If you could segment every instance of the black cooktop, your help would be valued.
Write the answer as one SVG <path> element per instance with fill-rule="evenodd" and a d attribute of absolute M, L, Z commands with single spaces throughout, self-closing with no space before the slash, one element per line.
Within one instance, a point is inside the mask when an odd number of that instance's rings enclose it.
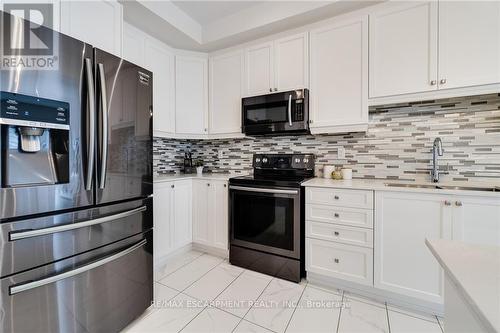
<path fill-rule="evenodd" d="M 252 175 L 231 178 L 229 181 L 231 185 L 253 186 L 266 187 L 300 187 L 300 184 L 306 180 L 314 177 L 314 156 L 310 154 L 254 154 L 253 159 L 254 174 Z"/>

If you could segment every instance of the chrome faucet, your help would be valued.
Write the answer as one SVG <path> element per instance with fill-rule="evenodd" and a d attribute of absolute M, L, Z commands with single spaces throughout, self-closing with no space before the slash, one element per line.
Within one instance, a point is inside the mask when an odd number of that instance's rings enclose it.
<path fill-rule="evenodd" d="M 433 167 L 431 171 L 431 176 L 432 182 L 436 183 L 439 182 L 439 175 L 440 175 L 437 158 L 439 156 L 443 156 L 444 151 L 442 146 L 442 142 L 441 138 L 438 137 L 434 140 L 432 154 L 433 152 Z"/>

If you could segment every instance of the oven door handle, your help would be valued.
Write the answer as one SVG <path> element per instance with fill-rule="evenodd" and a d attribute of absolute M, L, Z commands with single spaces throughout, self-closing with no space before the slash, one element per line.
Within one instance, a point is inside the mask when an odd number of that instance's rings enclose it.
<path fill-rule="evenodd" d="M 232 186 L 230 186 L 229 189 L 241 191 L 256 192 L 262 193 L 283 194 L 287 194 L 296 195 L 300 192 L 297 190 L 273 189 L 260 188 L 252 187 Z"/>
<path fill-rule="evenodd" d="M 118 259 L 137 250 L 147 243 L 147 239 L 143 239 L 143 240 L 122 251 L 110 256 L 100 260 L 94 262 L 60 274 L 48 277 L 18 285 L 10 286 L 9 289 L 9 294 L 13 295 L 36 288 L 78 275 L 85 272 L 103 265 Z"/>
<path fill-rule="evenodd" d="M 293 126 L 292 119 L 291 105 L 292 103 L 292 96 L 290 93 L 288 103 L 288 111 L 289 125 L 290 127 Z"/>

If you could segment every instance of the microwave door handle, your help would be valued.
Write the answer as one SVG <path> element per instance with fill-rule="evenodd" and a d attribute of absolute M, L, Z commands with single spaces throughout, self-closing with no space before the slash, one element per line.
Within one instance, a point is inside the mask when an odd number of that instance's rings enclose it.
<path fill-rule="evenodd" d="M 290 93 L 288 103 L 288 112 L 289 126 L 291 127 L 293 125 L 292 122 L 292 117 L 291 106 L 292 100 L 292 96 Z"/>
<path fill-rule="evenodd" d="M 101 131 L 100 135 L 101 149 L 101 154 L 100 158 L 101 162 L 101 166 L 99 184 L 99 189 L 104 189 L 105 185 L 107 164 L 108 146 L 108 113 L 107 96 L 105 75 L 104 66 L 101 62 L 98 66 L 100 84 L 101 106 Z"/>
<path fill-rule="evenodd" d="M 94 163 L 95 132 L 95 96 L 94 83 L 92 70 L 92 63 L 90 58 L 85 58 L 85 69 L 87 89 L 88 105 L 88 120 L 87 129 L 88 133 L 87 150 L 87 169 L 85 189 L 89 192 L 92 188 L 92 179 Z"/>

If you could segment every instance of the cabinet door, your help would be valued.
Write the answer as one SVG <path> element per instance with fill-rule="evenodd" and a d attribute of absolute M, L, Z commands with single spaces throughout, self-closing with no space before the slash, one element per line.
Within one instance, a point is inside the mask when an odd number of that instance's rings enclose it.
<path fill-rule="evenodd" d="M 210 123 L 209 130 L 210 134 L 228 134 L 241 133 L 241 98 L 243 90 L 244 54 L 242 50 L 216 56 L 210 58 L 210 83 L 209 87 L 210 91 Z"/>
<path fill-rule="evenodd" d="M 148 36 L 144 33 L 130 24 L 124 22 L 123 27 L 123 48 L 122 57 L 128 61 L 143 67 L 146 67 L 145 56 L 145 40 Z"/>
<path fill-rule="evenodd" d="M 395 5 L 388 10 L 377 12 L 370 15 L 370 38 L 369 80 L 370 98 L 377 97 L 437 90 L 437 2 L 425 2 L 425 3 Z"/>
<path fill-rule="evenodd" d="M 210 182 L 207 180 L 193 180 L 193 242 L 205 245 L 210 245 L 211 241 L 210 233 L 214 230 L 209 226 L 209 222 L 210 218 L 209 215 L 208 208 L 211 203 L 212 202 L 208 203 Z"/>
<path fill-rule="evenodd" d="M 173 195 L 172 182 L 154 183 L 154 203 L 153 207 L 154 213 L 154 261 L 156 265 L 173 250 L 173 228 L 172 224 L 173 210 L 172 212 L 173 204 Z"/>
<path fill-rule="evenodd" d="M 439 77 L 440 89 L 462 87 L 496 83 L 500 82 L 500 2 L 496 1 L 440 1 L 439 6 Z"/>
<path fill-rule="evenodd" d="M 342 131 L 342 126 L 365 124 L 368 122 L 367 89 L 368 43 L 368 21 L 365 17 L 352 21 L 344 22 L 314 30 L 310 32 L 311 44 L 311 102 L 312 118 L 311 128 L 314 133 L 320 133 L 315 128 L 340 126 Z"/>
<path fill-rule="evenodd" d="M 256 95 L 268 93 L 274 88 L 274 56 L 273 43 L 271 42 L 266 43 L 250 47 L 246 51 L 246 56 L 245 60 L 246 68 L 245 74 L 246 80 L 246 95 Z"/>
<path fill-rule="evenodd" d="M 308 79 L 309 75 L 308 70 L 309 63 L 308 54 L 308 32 L 303 33 L 283 38 L 275 41 L 274 45 L 275 55 L 275 84 L 273 88 L 277 88 L 280 91 L 284 91 L 308 87 Z"/>
<path fill-rule="evenodd" d="M 453 222 L 452 226 L 453 238 L 455 240 L 483 245 L 496 246 L 500 246 L 500 199 L 494 198 L 460 196 L 453 199 L 453 203 L 454 207 L 453 212 Z"/>
<path fill-rule="evenodd" d="M 451 199 L 441 195 L 377 191 L 375 198 L 375 212 L 376 216 L 374 229 L 375 233 L 374 246 L 374 286 L 379 288 L 431 302 L 442 303 L 443 289 L 443 275 L 440 266 L 426 246 L 425 239 L 451 239 L 451 234 Z"/>
<path fill-rule="evenodd" d="M 208 199 L 209 204 L 208 209 L 208 213 L 210 224 L 210 228 L 213 235 L 212 245 L 223 250 L 228 250 L 228 190 L 226 181 L 212 181 L 209 192 Z"/>
<path fill-rule="evenodd" d="M 175 113 L 174 92 L 175 88 L 174 75 L 174 54 L 168 46 L 157 40 L 147 37 L 145 43 L 145 67 L 153 72 L 153 128 L 155 136 L 164 136 L 170 134 L 175 133 Z"/>
<path fill-rule="evenodd" d="M 175 59 L 175 121 L 177 134 L 207 134 L 208 130 L 208 119 L 207 115 L 208 111 L 208 62 L 207 58 L 194 56 L 181 56 L 177 55 Z"/>
<path fill-rule="evenodd" d="M 191 180 L 184 180 L 174 182 L 173 201 L 174 218 L 173 225 L 174 245 L 176 249 L 188 244 L 192 242 L 192 184 Z"/>
<path fill-rule="evenodd" d="M 122 28 L 123 16 L 122 11 L 122 7 L 117 1 L 111 0 L 94 0 L 92 1 L 61 1 L 60 7 L 61 9 L 61 31 L 66 34 L 83 41 L 89 43 L 98 48 L 121 57 Z"/>

